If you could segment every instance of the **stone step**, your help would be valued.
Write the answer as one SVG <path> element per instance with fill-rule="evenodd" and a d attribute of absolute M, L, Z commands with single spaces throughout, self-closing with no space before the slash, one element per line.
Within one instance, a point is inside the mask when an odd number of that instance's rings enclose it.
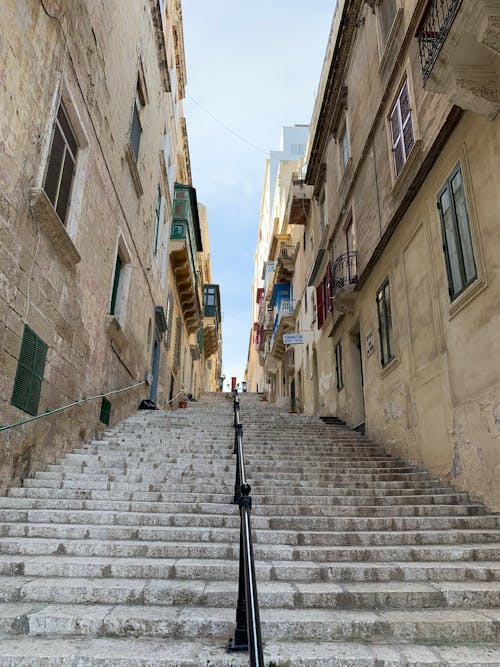
<path fill-rule="evenodd" d="M 194 558 L 237 559 L 239 555 L 238 540 L 228 541 L 234 534 L 203 535 L 182 533 L 177 535 L 178 539 L 164 540 L 164 533 L 138 533 L 126 529 L 114 528 L 108 531 L 93 527 L 82 534 L 62 526 L 50 526 L 38 525 L 23 532 L 14 526 L 0 541 L 0 553 L 21 555 L 62 554 L 91 557 Z M 254 544 L 255 558 L 260 560 L 289 561 L 304 563 L 314 563 L 323 568 L 334 562 L 343 563 L 347 561 L 376 562 L 464 561 L 471 559 L 477 561 L 494 560 L 500 555 L 500 545 L 496 542 L 481 542 L 477 542 L 444 544 L 436 542 L 427 545 L 403 544 L 389 544 L 360 546 L 354 545 L 323 547 L 277 542 L 262 542 Z"/>
<path fill-rule="evenodd" d="M 485 530 L 498 528 L 498 515 L 458 516 L 453 515 L 443 516 L 324 516 L 267 516 L 252 514 L 252 528 L 257 531 L 267 529 L 274 531 L 300 531 L 305 532 L 328 531 L 414 531 L 471 529 L 476 530 Z M 0 531 L 3 523 L 36 523 L 89 524 L 135 526 L 191 527 L 214 528 L 223 527 L 238 528 L 240 523 L 237 507 L 233 505 L 231 514 L 187 513 L 174 512 L 169 514 L 161 513 L 127 511 L 123 512 L 115 511 L 42 509 L 0 509 Z M 450 506 L 453 511 L 456 506 Z"/>
<path fill-rule="evenodd" d="M 374 490 L 383 495 L 387 490 L 426 489 L 430 490 L 440 486 L 439 480 L 420 480 L 368 481 L 344 479 L 335 484 L 324 481 L 298 481 L 294 487 L 287 480 L 254 480 L 248 478 L 255 492 L 265 495 L 272 493 L 284 493 L 294 495 L 319 495 L 323 490 L 327 496 L 329 490 L 342 494 L 344 489 L 350 488 L 351 492 Z M 135 492 L 156 492 L 200 490 L 200 478 L 195 475 L 182 475 L 176 476 L 172 474 L 171 478 L 161 482 L 138 482 L 132 483 L 109 481 L 101 481 L 85 482 L 85 480 L 41 480 L 29 478 L 24 480 L 24 488 L 41 488 L 113 491 L 126 490 L 130 493 Z M 234 483 L 230 483 L 226 475 L 225 479 L 221 478 L 207 477 L 203 479 L 203 488 L 208 492 L 228 492 L 234 489 Z M 452 491 L 451 487 L 447 487 L 447 491 Z"/>
<path fill-rule="evenodd" d="M 259 582 L 258 595 L 260 608 L 317 609 L 350 609 L 371 610 L 378 609 L 489 608 L 500 605 L 500 581 L 476 582 L 345 582 L 341 584 L 330 581 L 316 583 L 263 580 Z M 80 578 L 65 579 L 46 577 L 42 579 L 19 576 L 15 577 L 0 577 L 0 602 L 46 602 L 54 604 L 117 604 L 156 606 L 174 605 L 179 606 L 187 605 L 217 607 L 231 607 L 236 602 L 238 585 L 236 580 L 185 580 L 177 579 L 157 580 L 134 578 Z"/>
<path fill-rule="evenodd" d="M 393 516 L 476 516 L 485 514 L 484 505 L 435 503 L 423 504 L 419 503 L 420 498 L 416 497 L 414 504 L 366 505 L 339 505 L 331 503 L 323 505 L 299 505 L 290 503 L 284 505 L 261 503 L 254 503 L 252 516 L 270 516 L 275 517 L 298 516 L 324 517 L 341 516 L 363 517 L 374 516 L 386 517 Z M 56 499 L 42 498 L 0 497 L 0 509 L 31 509 L 80 510 L 129 512 L 166 513 L 229 514 L 235 514 L 234 506 L 227 500 L 223 502 L 180 501 L 167 503 L 160 501 L 155 502 L 119 500 L 83 500 L 62 498 Z"/>
<path fill-rule="evenodd" d="M 348 531 L 344 532 L 326 531 L 263 530 L 253 529 L 253 536 L 255 544 L 302 546 L 308 560 L 329 560 L 328 554 L 331 547 L 348 546 L 405 546 L 441 544 L 446 545 L 458 545 L 490 542 L 500 543 L 500 531 L 475 529 L 410 531 Z M 7 537 L 46 537 L 56 539 L 72 539 L 131 540 L 173 542 L 205 542 L 237 544 L 239 537 L 239 525 L 233 528 L 188 526 L 124 526 L 105 524 L 56 524 L 52 523 L 24 524 L 12 522 L 0 526 L 0 535 Z"/>
<path fill-rule="evenodd" d="M 207 667 L 248 667 L 248 654 L 227 654 L 221 641 L 197 640 L 188 641 L 135 638 L 58 639 L 55 643 L 27 636 L 10 640 L 3 640 L 0 667 L 32 667 L 36 664 L 41 664 L 45 667 L 72 667 L 79 664 L 88 667 L 108 667 L 112 664 L 122 667 Z M 267 641 L 265 647 L 265 663 L 267 667 L 281 665 L 292 667 L 391 667 L 403 664 L 407 667 L 439 667 L 450 665 L 469 667 L 497 667 L 500 663 L 500 646 L 493 644 L 428 645 L 424 646 L 407 643 L 382 644 L 374 642 L 367 644 L 352 642 L 281 642 Z"/>
<path fill-rule="evenodd" d="M 456 494 L 448 487 L 440 488 L 436 487 L 431 489 L 392 489 L 379 492 L 375 489 L 363 489 L 335 488 L 335 495 L 326 491 L 323 495 L 308 493 L 297 493 L 302 489 L 292 489 L 287 494 L 286 489 L 270 490 L 267 494 L 252 492 L 254 503 L 263 505 L 280 504 L 321 505 L 325 504 L 341 505 L 346 504 L 359 505 L 386 504 L 401 503 L 406 504 L 415 499 L 417 503 L 422 499 L 421 503 L 449 503 L 467 501 L 467 494 Z M 29 487 L 16 487 L 9 489 L 8 497 L 13 498 L 54 499 L 78 499 L 110 501 L 117 500 L 144 502 L 182 501 L 195 502 L 217 502 L 232 503 L 234 495 L 234 485 L 217 488 L 218 493 L 207 489 L 205 493 L 200 493 L 199 486 L 190 491 L 183 485 L 172 485 L 171 491 L 165 490 L 165 493 L 157 491 L 106 490 Z"/>
<path fill-rule="evenodd" d="M 349 610 L 295 609 L 265 608 L 261 609 L 262 640 L 316 640 L 380 641 L 386 637 L 402 642 L 500 642 L 499 614 L 494 609 L 478 608 L 473 610 L 449 609 L 353 611 Z M 29 634 L 47 638 L 56 636 L 121 637 L 141 636 L 186 639 L 195 637 L 227 639 L 234 630 L 235 609 L 225 607 L 173 606 L 105 605 L 25 603 L 5 603 L 0 606 L 0 633 L 7 635 Z"/>

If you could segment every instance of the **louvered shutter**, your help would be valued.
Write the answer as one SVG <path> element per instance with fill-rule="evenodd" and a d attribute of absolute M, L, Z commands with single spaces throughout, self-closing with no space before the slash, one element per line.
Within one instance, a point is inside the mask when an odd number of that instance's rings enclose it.
<path fill-rule="evenodd" d="M 12 404 L 30 414 L 37 415 L 47 351 L 47 345 L 27 326 L 25 326 L 18 363 L 11 401 Z"/>
<path fill-rule="evenodd" d="M 324 320 L 324 284 L 322 283 L 316 288 L 317 292 L 317 324 L 319 330 L 323 326 Z"/>

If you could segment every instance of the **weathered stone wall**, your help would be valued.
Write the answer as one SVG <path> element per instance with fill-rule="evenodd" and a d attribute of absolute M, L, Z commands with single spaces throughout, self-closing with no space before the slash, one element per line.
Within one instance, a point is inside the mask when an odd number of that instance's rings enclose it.
<path fill-rule="evenodd" d="M 159 231 L 159 250 L 153 254 L 158 183 L 167 188 L 160 154 L 171 101 L 161 81 L 150 0 L 125 3 L 114 0 L 104 3 L 76 0 L 70 3 L 45 0 L 48 16 L 39 0 L 6 0 L 2 6 L 2 37 L 0 41 L 1 78 L 0 165 L 0 421 L 6 425 L 29 416 L 10 403 L 25 322 L 49 345 L 38 413 L 81 398 L 139 383 L 150 370 L 154 305 L 167 306 L 166 264 L 171 212 L 165 208 Z M 100 430 L 98 400 L 1 434 L 0 491 Z M 80 146 L 68 226 L 54 236 L 48 235 L 39 210 L 30 204 L 33 189 L 42 185 L 59 94 L 66 103 Z M 132 111 L 139 70 L 145 90 L 146 103 L 141 113 L 142 133 L 135 175 L 127 156 Z M 126 302 L 116 318 L 108 316 L 118 247 L 127 252 L 129 284 Z M 145 386 L 111 397 L 113 422 L 130 413 L 149 392 Z M 165 404 L 170 382 L 170 367 L 163 342 L 158 401 Z M 68 259 L 76 251 L 81 261 Z"/>

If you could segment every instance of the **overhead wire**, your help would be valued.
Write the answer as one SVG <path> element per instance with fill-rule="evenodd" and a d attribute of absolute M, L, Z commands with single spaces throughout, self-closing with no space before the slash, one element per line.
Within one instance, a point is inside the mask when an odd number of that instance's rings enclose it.
<path fill-rule="evenodd" d="M 269 151 L 264 150 L 255 144 L 238 133 L 217 117 L 208 109 L 194 98 L 190 95 L 187 95 L 188 98 L 203 110 L 214 120 L 230 133 L 256 150 L 268 156 Z"/>

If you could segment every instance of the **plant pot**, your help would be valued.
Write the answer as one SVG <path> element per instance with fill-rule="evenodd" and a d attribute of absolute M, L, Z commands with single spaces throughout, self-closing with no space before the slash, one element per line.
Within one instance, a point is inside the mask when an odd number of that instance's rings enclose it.
<path fill-rule="evenodd" d="M 187 408 L 188 402 L 186 401 L 179 401 L 179 408 Z"/>

